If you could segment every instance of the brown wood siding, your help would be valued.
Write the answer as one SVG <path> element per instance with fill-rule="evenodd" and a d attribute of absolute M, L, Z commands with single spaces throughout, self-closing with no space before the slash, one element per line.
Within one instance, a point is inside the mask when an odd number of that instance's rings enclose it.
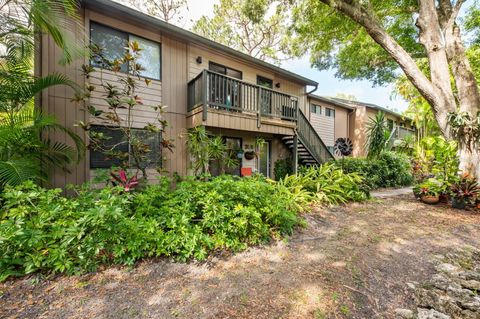
<path fill-rule="evenodd" d="M 38 106 L 46 113 L 55 115 L 58 123 L 63 125 L 71 129 L 85 139 L 86 134 L 82 129 L 74 126 L 74 123 L 79 120 L 86 121 L 85 113 L 78 103 L 72 102 L 73 90 L 64 86 L 55 86 L 43 91 Z M 44 34 L 39 38 L 40 56 L 37 60 L 41 63 L 35 67 L 36 75 L 43 76 L 54 73 L 63 74 L 74 80 L 82 87 L 84 83 L 80 68 L 85 61 L 84 56 L 77 56 L 75 60 L 69 65 L 63 65 L 59 63 L 63 55 L 62 51 L 56 46 L 53 40 L 50 36 Z M 77 165 L 72 165 L 68 168 L 69 172 L 56 168 L 50 170 L 50 182 L 45 186 L 57 187 L 61 187 L 67 184 L 76 184 L 84 182 L 87 178 L 88 157 L 84 157 Z M 76 25 L 72 24 L 71 28 L 66 30 L 69 36 L 81 47 L 84 42 L 84 27 L 81 25 Z M 65 142 L 73 147 L 73 143 L 63 132 L 57 131 L 49 134 L 49 137 L 54 141 Z M 80 16 L 84 17 L 84 12 L 80 12 Z"/>
<path fill-rule="evenodd" d="M 205 126 L 236 130 L 238 130 L 262 133 L 269 133 L 281 135 L 293 135 L 294 133 L 295 124 L 292 122 L 270 119 L 266 118 L 262 118 L 260 128 L 257 127 L 258 122 L 257 117 L 248 114 L 236 113 L 212 109 L 208 109 L 207 121 L 202 120 L 202 107 L 199 107 L 187 115 L 187 127 L 190 128 L 203 125 Z"/>

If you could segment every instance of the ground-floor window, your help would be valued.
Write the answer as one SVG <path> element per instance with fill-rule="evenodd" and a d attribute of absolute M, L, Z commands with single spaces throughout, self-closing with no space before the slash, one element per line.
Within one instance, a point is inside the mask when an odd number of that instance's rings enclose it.
<path fill-rule="evenodd" d="M 96 143 L 91 143 L 90 158 L 90 169 L 101 168 L 110 168 L 113 166 L 120 166 L 125 163 L 130 164 L 133 160 L 130 155 L 125 158 L 121 158 L 120 154 L 129 154 L 131 147 L 123 133 L 123 131 L 117 128 L 98 125 L 94 125 L 90 130 L 91 138 L 95 139 L 97 146 L 92 146 Z M 149 150 L 146 161 L 143 164 L 145 168 L 155 168 L 161 166 L 161 132 L 152 132 L 142 129 L 133 129 L 133 133 Z"/>

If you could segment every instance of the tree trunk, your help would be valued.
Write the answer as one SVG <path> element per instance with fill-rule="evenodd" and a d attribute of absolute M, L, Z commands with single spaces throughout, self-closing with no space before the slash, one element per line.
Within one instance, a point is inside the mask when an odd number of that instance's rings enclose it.
<path fill-rule="evenodd" d="M 480 149 L 476 148 L 469 149 L 465 143 L 459 143 L 458 149 L 459 151 L 459 155 L 460 163 L 459 168 L 460 172 L 469 174 L 475 177 L 480 181 Z"/>
<path fill-rule="evenodd" d="M 480 96 L 475 78 L 471 70 L 460 36 L 460 28 L 454 23 L 456 19 L 464 0 L 458 0 L 453 7 L 451 0 L 418 0 L 419 14 L 416 24 L 420 32 L 420 42 L 425 48 L 428 58 L 431 72 L 429 80 L 420 70 L 413 59 L 403 48 L 385 29 L 374 13 L 357 2 L 345 0 L 319 0 L 325 4 L 341 12 L 363 27 L 372 38 L 376 42 L 396 61 L 407 77 L 431 106 L 439 126 L 446 139 L 451 139 L 451 129 L 448 123 L 448 112 L 466 111 L 475 117 L 480 108 Z M 470 148 L 463 143 L 459 143 L 460 170 L 471 174 L 480 180 L 480 151 L 477 144 Z M 454 77 L 458 101 L 452 89 L 451 82 L 451 72 Z"/>

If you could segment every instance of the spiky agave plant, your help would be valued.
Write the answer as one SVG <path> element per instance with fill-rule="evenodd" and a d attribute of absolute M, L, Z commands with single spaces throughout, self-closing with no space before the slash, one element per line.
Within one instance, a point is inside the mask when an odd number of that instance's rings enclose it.
<path fill-rule="evenodd" d="M 366 128 L 366 132 L 367 138 L 365 147 L 367 152 L 367 157 L 377 157 L 382 151 L 386 150 L 389 138 L 389 133 L 387 129 L 387 124 L 385 118 L 385 113 L 381 112 L 376 113 L 375 117 L 369 119 Z"/>

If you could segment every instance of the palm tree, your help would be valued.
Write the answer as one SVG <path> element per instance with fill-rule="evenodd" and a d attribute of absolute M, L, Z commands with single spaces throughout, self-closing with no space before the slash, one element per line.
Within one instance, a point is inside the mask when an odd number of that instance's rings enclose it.
<path fill-rule="evenodd" d="M 71 38 L 67 36 L 67 32 L 75 30 L 80 21 L 77 14 L 79 5 L 79 0 L 0 0 L 0 43 L 8 48 L 6 54 L 16 54 L 20 53 L 24 56 L 33 56 L 34 40 L 36 34 L 43 33 L 48 33 L 60 49 L 64 52 L 62 62 L 69 63 L 72 61 L 74 55 L 80 52 L 82 46 L 78 44 L 71 42 Z"/>
<path fill-rule="evenodd" d="M 45 89 L 55 85 L 67 85 L 77 90 L 78 86 L 64 75 L 58 74 L 51 74 L 41 78 L 33 76 L 34 40 L 36 32 L 48 32 L 56 43 L 64 52 L 64 63 L 72 60 L 72 51 L 64 32 L 67 26 L 65 16 L 75 17 L 77 1 L 73 0 L 0 0 L 0 190 L 5 184 L 16 185 L 26 180 L 45 181 L 48 177 L 48 170 L 51 166 L 67 169 L 67 165 L 77 161 L 81 158 L 84 147 L 81 138 L 70 130 L 58 124 L 54 117 L 43 113 L 35 109 L 34 102 L 34 97 Z M 60 130 L 70 136 L 74 146 L 70 146 L 66 143 L 54 142 L 48 137 L 52 132 Z"/>
<path fill-rule="evenodd" d="M 5 185 L 16 185 L 21 183 L 26 180 L 43 181 L 47 181 L 48 177 L 48 169 L 52 167 L 59 167 L 67 170 L 67 165 L 79 160 L 82 154 L 79 150 L 83 149 L 83 142 L 80 137 L 70 130 L 58 124 L 53 116 L 38 112 L 32 109 L 26 109 L 19 112 L 16 112 L 0 120 L 0 189 Z M 53 142 L 48 138 L 48 134 L 55 131 L 62 131 L 67 133 L 76 146 L 71 146 L 65 143 L 57 142 Z"/>

